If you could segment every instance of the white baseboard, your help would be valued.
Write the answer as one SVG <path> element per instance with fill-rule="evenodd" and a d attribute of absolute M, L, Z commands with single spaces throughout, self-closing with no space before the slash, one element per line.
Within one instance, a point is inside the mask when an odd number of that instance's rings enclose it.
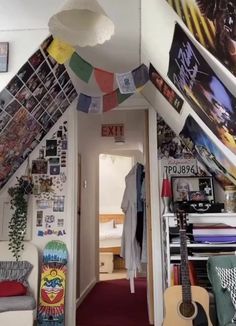
<path fill-rule="evenodd" d="M 81 303 L 82 303 L 85 298 L 93 288 L 96 284 L 97 283 L 96 279 L 93 279 L 90 283 L 84 290 L 81 294 L 79 298 L 76 299 L 76 308 L 78 308 Z"/>

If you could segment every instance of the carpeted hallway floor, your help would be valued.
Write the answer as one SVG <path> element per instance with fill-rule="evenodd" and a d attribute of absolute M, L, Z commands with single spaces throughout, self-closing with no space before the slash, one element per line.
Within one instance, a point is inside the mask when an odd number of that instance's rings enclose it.
<path fill-rule="evenodd" d="M 137 278 L 135 281 L 135 294 L 130 294 L 129 281 L 125 279 L 118 280 L 102 281 L 97 284 L 80 306 L 77 311 L 77 326 L 149 326 L 148 318 L 147 305 L 146 282 L 146 278 Z"/>

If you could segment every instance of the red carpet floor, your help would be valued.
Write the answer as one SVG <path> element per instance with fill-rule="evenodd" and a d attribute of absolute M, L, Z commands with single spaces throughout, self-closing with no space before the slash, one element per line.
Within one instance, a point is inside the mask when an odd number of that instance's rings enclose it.
<path fill-rule="evenodd" d="M 146 279 L 142 278 L 137 278 L 135 281 L 135 293 L 131 295 L 129 287 L 129 281 L 124 279 L 118 280 L 102 281 L 96 284 L 96 285 L 77 310 L 76 326 L 148 326 L 149 324 L 148 320 L 146 286 Z"/>

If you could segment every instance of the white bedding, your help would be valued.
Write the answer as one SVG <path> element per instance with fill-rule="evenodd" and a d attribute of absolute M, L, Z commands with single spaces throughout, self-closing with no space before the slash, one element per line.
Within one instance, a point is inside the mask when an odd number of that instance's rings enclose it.
<path fill-rule="evenodd" d="M 117 224 L 115 228 L 113 228 L 105 230 L 100 228 L 99 236 L 100 248 L 115 247 L 120 247 L 121 245 L 121 240 L 123 229 L 123 224 Z"/>

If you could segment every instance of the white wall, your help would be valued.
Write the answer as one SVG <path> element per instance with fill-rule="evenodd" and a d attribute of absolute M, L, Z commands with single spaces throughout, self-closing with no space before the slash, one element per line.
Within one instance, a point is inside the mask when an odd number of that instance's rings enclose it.
<path fill-rule="evenodd" d="M 3 89 L 20 68 L 36 50 L 44 39 L 50 34 L 47 25 L 49 17 L 61 7 L 65 0 L 49 0 L 51 1 L 44 0 L 38 1 L 24 0 L 18 1 L 20 0 L 0 0 L 0 38 L 1 42 L 9 42 L 9 58 L 8 73 L 0 73 L 0 91 Z"/>
<path fill-rule="evenodd" d="M 79 130 L 79 146 L 78 150 L 81 155 L 82 183 L 81 198 L 80 239 L 81 250 L 80 257 L 81 257 L 80 264 L 81 268 L 80 283 L 81 296 L 95 281 L 98 276 L 98 229 L 99 199 L 98 195 L 99 171 L 99 153 L 118 154 L 132 156 L 139 160 L 142 159 L 144 136 L 144 127 L 145 115 L 144 111 L 118 111 L 114 110 L 102 115 L 95 115 L 78 112 Z M 124 123 L 125 127 L 125 137 L 126 141 L 124 145 L 120 146 L 115 145 L 113 138 L 101 137 L 101 123 Z M 83 186 L 86 180 L 86 188 Z"/>
<path fill-rule="evenodd" d="M 76 265 L 74 260 L 75 248 L 76 213 L 77 201 L 76 203 L 77 193 L 76 183 L 77 169 L 75 168 L 77 165 L 77 157 L 75 148 L 77 147 L 76 125 L 77 121 L 75 118 L 75 108 L 72 104 L 69 109 L 64 114 L 57 122 L 41 142 L 30 155 L 30 162 L 34 159 L 38 158 L 39 149 L 42 145 L 45 139 L 49 139 L 58 128 L 65 120 L 68 121 L 68 148 L 67 167 L 65 171 L 67 179 L 64 190 L 65 196 L 65 209 L 62 216 L 65 221 L 65 227 L 66 235 L 59 237 L 53 235 L 41 237 L 37 235 L 38 228 L 36 226 L 36 208 L 34 196 L 32 194 L 29 203 L 30 210 L 28 212 L 32 225 L 32 238 L 31 242 L 35 244 L 39 250 L 41 256 L 42 251 L 47 242 L 54 239 L 61 240 L 66 243 L 69 255 L 68 258 L 68 270 L 66 284 L 66 325 L 75 325 L 75 285 L 74 287 L 75 269 Z M 16 181 L 16 176 L 24 175 L 26 170 L 26 161 L 12 177 L 0 192 L 0 201 L 9 200 L 9 196 L 7 192 L 8 188 L 14 185 Z M 2 216 L 0 214 L 0 225 Z M 40 270 L 39 272 L 39 280 L 40 278 Z"/>
<path fill-rule="evenodd" d="M 99 214 L 122 214 L 121 205 L 125 187 L 125 178 L 128 173 L 131 169 L 133 165 L 133 161 L 132 157 L 119 156 L 117 155 L 100 154 L 99 157 Z"/>

